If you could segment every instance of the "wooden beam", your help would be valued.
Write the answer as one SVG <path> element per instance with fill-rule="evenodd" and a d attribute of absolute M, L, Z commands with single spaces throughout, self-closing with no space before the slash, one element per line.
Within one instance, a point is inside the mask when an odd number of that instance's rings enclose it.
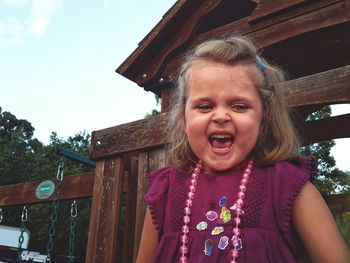
<path fill-rule="evenodd" d="M 169 116 L 165 113 L 157 116 L 153 116 L 137 121 L 93 132 L 92 132 L 90 158 L 94 160 L 117 154 L 146 148 L 155 147 L 163 145 L 165 141 L 167 120 Z"/>
<path fill-rule="evenodd" d="M 195 30 L 197 25 L 201 18 L 216 8 L 223 0 L 199 1 L 183 1 L 183 0 L 176 4 L 170 11 L 170 14 L 164 18 L 159 25 L 158 25 L 150 32 L 149 39 L 145 39 L 141 47 L 134 51 L 130 58 L 127 59 L 117 70 L 117 72 L 141 85 L 154 79 L 155 75 L 166 62 L 169 54 L 173 53 L 175 49 L 181 46 L 192 34 Z M 186 20 L 182 19 L 186 16 Z M 169 29 L 169 32 L 164 31 Z M 169 20 L 168 16 L 172 19 Z"/>
<path fill-rule="evenodd" d="M 148 175 L 150 171 L 153 171 L 166 166 L 166 152 L 164 149 L 152 150 L 154 151 L 144 152 L 140 153 L 139 158 L 138 179 L 138 183 L 136 201 L 136 208 L 135 227 L 134 250 L 134 259 L 136 259 L 137 254 L 143 225 L 145 212 L 146 210 L 146 205 L 144 199 L 144 195 L 146 194 L 148 187 Z"/>
<path fill-rule="evenodd" d="M 343 67 L 308 76 L 288 81 L 283 84 L 288 92 L 287 97 L 289 107 L 294 107 L 311 105 L 329 103 L 327 104 L 338 103 L 350 103 L 350 65 L 348 65 Z"/>
<path fill-rule="evenodd" d="M 122 190 L 124 169 L 123 160 L 120 156 L 115 158 L 103 160 L 96 163 L 95 177 L 93 189 L 92 202 L 88 239 L 86 259 L 86 263 L 103 262 L 116 262 L 118 238 L 119 238 L 118 231 L 119 227 L 121 194 Z M 121 254 L 121 250 L 117 252 Z"/>
<path fill-rule="evenodd" d="M 346 1 L 332 0 L 322 0 L 320 1 L 307 1 L 305 5 L 301 5 L 289 12 L 282 13 L 257 23 L 250 24 L 249 17 L 244 18 L 227 24 L 196 36 L 186 43 L 186 50 L 192 49 L 199 44 L 207 40 L 236 32 L 252 37 L 259 45 L 262 49 L 273 44 L 302 34 L 349 21 L 350 5 Z M 183 59 L 183 54 L 179 53 L 172 57 L 161 72 L 158 72 L 159 75 L 165 76 L 170 79 L 174 79 L 179 67 Z M 149 70 L 152 70 L 152 64 Z"/>
<path fill-rule="evenodd" d="M 328 206 L 331 208 L 332 212 L 350 212 L 350 194 L 348 193 L 344 194 L 331 195 L 323 196 Z"/>
<path fill-rule="evenodd" d="M 39 184 L 45 180 L 26 183 L 23 183 L 14 185 L 10 185 L 0 186 L 0 206 L 20 205 L 46 202 L 54 200 L 55 196 L 53 194 L 50 198 L 43 200 L 38 199 L 35 194 L 36 189 Z M 92 189 L 94 178 L 94 172 L 88 172 L 90 173 L 69 176 L 65 176 L 61 185 L 60 200 L 84 198 L 92 196 Z M 56 178 L 50 178 L 49 180 L 55 182 Z"/>
<path fill-rule="evenodd" d="M 342 2 L 323 8 L 319 10 L 296 17 L 268 27 L 258 31 L 250 33 L 249 36 L 256 40 L 262 47 L 265 47 L 301 34 L 302 34 L 331 26 L 349 21 L 350 19 L 350 5 L 343 2 Z"/>
<path fill-rule="evenodd" d="M 289 8 L 298 4 L 307 1 L 305 0 L 278 0 L 278 4 L 276 0 L 263 0 L 265 1 L 261 1 L 249 17 L 248 21 L 251 22 L 257 20 L 275 13 L 282 10 Z"/>
<path fill-rule="evenodd" d="M 137 196 L 138 184 L 138 158 L 132 156 L 128 160 L 128 175 L 129 173 L 128 180 L 128 185 L 126 211 L 124 232 L 123 243 L 123 255 L 122 262 L 124 263 L 135 262 L 134 257 L 134 246 L 135 240 L 134 236 L 135 232 L 136 224 L 135 225 L 137 210 L 137 200 L 138 194 Z"/>
<path fill-rule="evenodd" d="M 301 130 L 301 135 L 303 135 L 303 143 L 304 145 L 322 141 L 340 138 L 346 138 L 350 137 L 350 114 L 341 115 L 329 118 L 321 119 L 321 120 L 305 122 L 305 128 Z"/>

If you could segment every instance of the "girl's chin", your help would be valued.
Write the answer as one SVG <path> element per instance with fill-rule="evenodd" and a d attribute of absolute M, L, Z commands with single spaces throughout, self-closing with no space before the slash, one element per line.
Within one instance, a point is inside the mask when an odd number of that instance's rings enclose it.
<path fill-rule="evenodd" d="M 245 160 L 241 160 L 236 162 L 232 161 L 220 161 L 212 163 L 212 162 L 205 164 L 205 162 L 204 161 L 203 167 L 204 167 L 203 171 L 206 173 L 221 172 L 225 172 L 225 171 L 233 169 L 238 170 L 243 170 L 245 167 L 247 163 L 247 161 Z"/>

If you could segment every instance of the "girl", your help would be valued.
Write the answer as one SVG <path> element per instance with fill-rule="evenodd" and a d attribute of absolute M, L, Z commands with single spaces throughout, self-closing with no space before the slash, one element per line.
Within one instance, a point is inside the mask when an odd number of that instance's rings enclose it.
<path fill-rule="evenodd" d="M 317 190 L 309 181 L 315 173 L 315 164 L 311 158 L 299 157 L 299 145 L 297 137 L 288 115 L 280 84 L 284 79 L 282 72 L 259 57 L 256 48 L 248 38 L 236 36 L 225 39 L 209 41 L 198 46 L 187 58 L 181 69 L 178 80 L 178 100 L 170 122 L 171 159 L 173 166 L 150 173 L 150 188 L 145 198 L 148 205 L 140 245 L 137 263 L 202 262 L 301 262 L 305 247 L 313 262 L 350 262 L 349 252 L 326 205 Z"/>

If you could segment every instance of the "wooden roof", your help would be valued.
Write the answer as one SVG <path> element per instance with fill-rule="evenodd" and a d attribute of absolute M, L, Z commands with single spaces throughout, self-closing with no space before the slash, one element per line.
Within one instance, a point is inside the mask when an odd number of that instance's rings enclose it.
<path fill-rule="evenodd" d="M 161 21 L 146 36 L 139 44 L 138 48 L 120 65 L 116 71 L 145 89 L 160 95 L 162 88 L 175 79 L 182 56 L 186 51 L 207 39 L 237 32 L 253 37 L 263 50 L 263 56 L 279 64 L 294 78 L 310 75 L 349 64 L 350 59 L 349 50 L 350 37 L 348 33 L 350 28 L 350 7 L 349 0 L 322 0 L 318 1 L 296 0 L 263 0 L 259 1 L 245 0 L 205 0 L 201 1 L 179 0 L 173 6 L 163 17 Z"/>

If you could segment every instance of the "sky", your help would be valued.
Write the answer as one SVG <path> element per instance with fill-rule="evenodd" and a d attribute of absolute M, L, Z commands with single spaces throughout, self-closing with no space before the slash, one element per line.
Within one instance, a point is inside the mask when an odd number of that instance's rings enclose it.
<path fill-rule="evenodd" d="M 3 111 L 9 111 L 19 119 L 27 119 L 35 129 L 34 137 L 47 144 L 52 131 L 57 132 L 59 138 L 66 138 L 83 131 L 90 134 L 93 130 L 98 130 L 141 119 L 157 105 L 153 93 L 145 91 L 140 87 L 115 72 L 116 68 L 130 55 L 144 37 L 159 21 L 176 0 L 30 0 L 0 0 L 0 105 Z M 336 146 L 332 150 L 339 168 L 350 170 L 350 163 L 347 157 L 347 151 L 350 147 L 350 139 L 336 140 Z M 332 111 L 337 114 L 350 112 L 350 105 L 335 106 Z"/>

